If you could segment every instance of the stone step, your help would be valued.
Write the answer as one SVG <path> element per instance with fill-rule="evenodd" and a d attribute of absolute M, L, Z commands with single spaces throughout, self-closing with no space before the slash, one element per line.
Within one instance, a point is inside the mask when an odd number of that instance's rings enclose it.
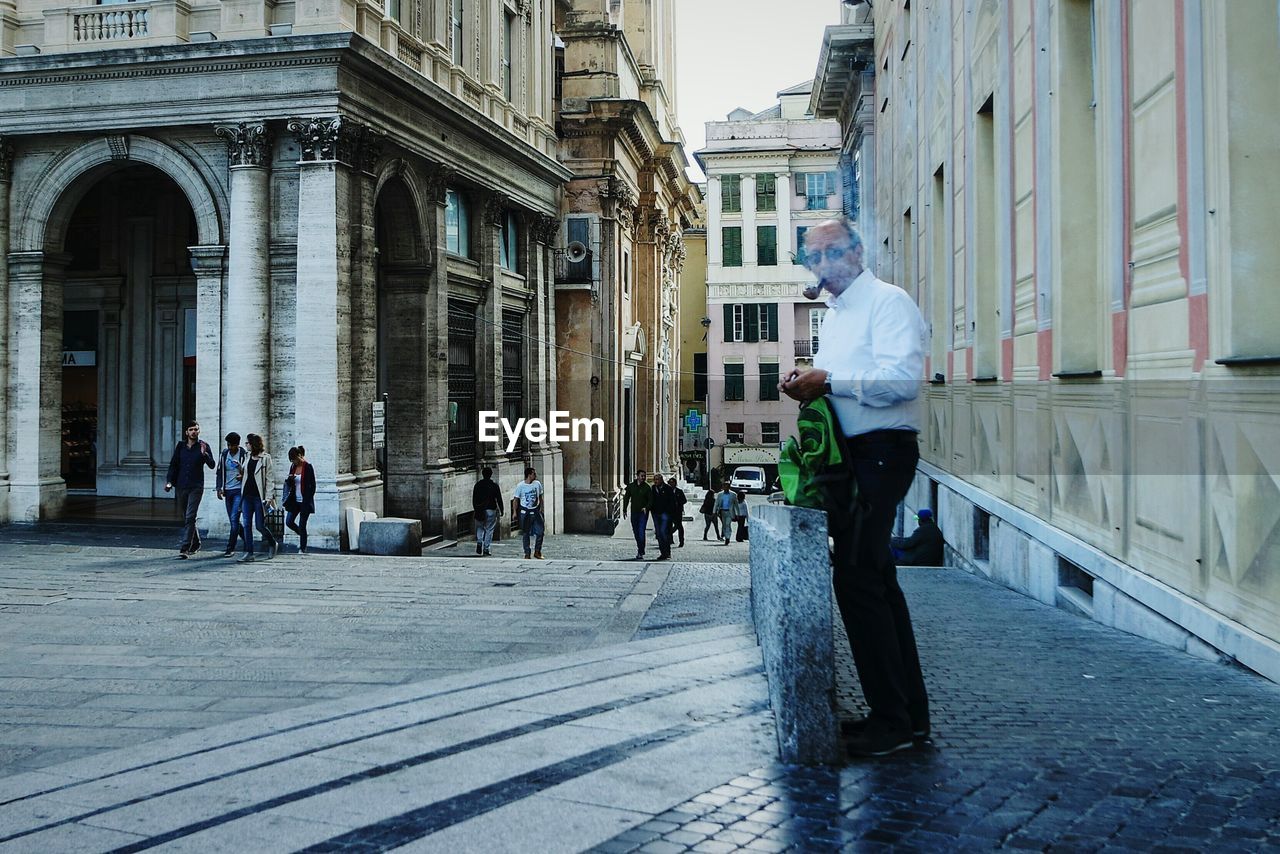
<path fill-rule="evenodd" d="M 501 666 L 274 713 L 0 780 L 0 850 L 167 850 L 200 851 L 290 850 L 323 844 L 323 850 L 382 850 L 379 841 L 415 842 L 415 850 L 580 851 L 602 843 L 735 776 L 769 763 L 776 745 L 760 653 L 750 626 L 727 626 Z"/>

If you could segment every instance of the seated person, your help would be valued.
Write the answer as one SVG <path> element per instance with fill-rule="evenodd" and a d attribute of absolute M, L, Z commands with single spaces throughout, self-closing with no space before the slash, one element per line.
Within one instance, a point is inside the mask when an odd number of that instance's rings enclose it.
<path fill-rule="evenodd" d="M 939 567 L 944 565 L 944 538 L 934 520 L 932 510 L 923 507 L 917 513 L 918 527 L 910 537 L 895 537 L 890 540 L 896 564 L 900 566 L 924 566 Z"/>

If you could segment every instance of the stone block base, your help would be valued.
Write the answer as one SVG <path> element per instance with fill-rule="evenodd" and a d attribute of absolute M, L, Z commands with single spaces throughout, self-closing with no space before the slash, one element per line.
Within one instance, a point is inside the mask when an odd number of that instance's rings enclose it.
<path fill-rule="evenodd" d="M 422 521 L 415 519 L 388 517 L 365 520 L 361 525 L 359 535 L 360 553 L 370 555 L 421 556 Z"/>

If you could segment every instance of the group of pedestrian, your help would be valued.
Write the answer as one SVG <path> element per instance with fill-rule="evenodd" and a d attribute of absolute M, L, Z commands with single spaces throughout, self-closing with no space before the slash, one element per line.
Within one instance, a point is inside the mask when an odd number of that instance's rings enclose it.
<path fill-rule="evenodd" d="M 522 542 L 525 559 L 544 559 L 542 552 L 545 533 L 544 490 L 533 467 L 526 467 L 523 480 L 514 490 L 511 506 L 512 516 L 522 534 Z M 476 532 L 476 556 L 489 556 L 498 519 L 503 516 L 503 501 L 501 491 L 496 482 L 492 480 L 492 468 L 487 466 L 482 469 L 482 476 L 473 489 L 473 507 Z"/>
<path fill-rule="evenodd" d="M 684 507 L 688 498 L 678 486 L 675 476 L 665 480 L 660 474 L 655 472 L 650 483 L 644 470 L 638 470 L 634 480 L 624 489 L 622 513 L 629 516 L 637 546 L 637 561 L 645 558 L 647 530 L 651 516 L 659 550 L 658 560 L 670 560 L 673 543 L 678 533 L 680 549 L 685 546 L 685 532 L 683 524 Z"/>
<path fill-rule="evenodd" d="M 718 493 L 711 489 L 706 490 L 700 509 L 705 521 L 704 526 L 703 541 L 708 540 L 707 533 L 714 529 L 717 539 L 727 546 L 730 542 L 733 523 L 738 524 L 733 538 L 739 543 L 748 540 L 748 507 L 745 493 L 741 491 L 733 491 L 726 482 Z"/>
<path fill-rule="evenodd" d="M 248 448 L 241 446 L 241 436 L 233 431 L 225 436 L 226 445 L 215 463 L 210 446 L 199 437 L 201 425 L 189 421 L 184 430 L 184 439 L 177 444 L 170 461 L 164 487 L 166 493 L 176 488 L 177 505 L 184 518 L 178 558 L 187 560 L 201 548 L 196 520 L 204 489 L 204 468 L 215 469 L 216 496 L 224 501 L 230 527 L 228 543 L 222 557 L 236 555 L 237 542 L 243 543 L 244 550 L 238 562 L 253 562 L 255 558 L 254 528 L 260 533 L 268 560 L 275 557 L 280 546 L 266 523 L 266 512 L 276 506 L 276 487 L 271 458 L 260 435 L 251 432 L 245 438 Z M 315 511 L 316 478 L 314 468 L 306 459 L 304 446 L 289 448 L 289 469 L 282 486 L 282 501 L 286 514 L 286 525 L 299 536 L 299 553 L 307 554 L 307 520 Z"/>

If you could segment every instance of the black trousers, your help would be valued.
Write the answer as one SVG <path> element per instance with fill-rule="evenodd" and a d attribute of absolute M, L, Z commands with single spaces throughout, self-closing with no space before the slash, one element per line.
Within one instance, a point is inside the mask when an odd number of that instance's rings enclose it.
<path fill-rule="evenodd" d="M 889 541 L 897 507 L 910 487 L 919 457 L 915 432 L 904 430 L 884 430 L 849 439 L 851 464 L 864 512 L 857 537 L 854 530 L 832 530 L 834 544 L 833 563 L 834 589 L 863 691 L 873 718 L 900 732 L 927 726 L 929 719 L 927 695 L 907 605 L 898 581 Z"/>

